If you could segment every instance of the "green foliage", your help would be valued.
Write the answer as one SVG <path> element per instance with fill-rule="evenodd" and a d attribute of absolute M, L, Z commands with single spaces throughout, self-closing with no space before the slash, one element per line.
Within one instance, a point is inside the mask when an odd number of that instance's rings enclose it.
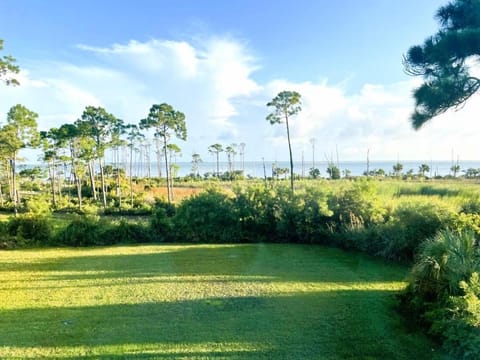
<path fill-rule="evenodd" d="M 19 82 L 11 75 L 19 73 L 19 66 L 15 65 L 16 59 L 11 56 L 7 55 L 0 58 L 0 81 L 8 85 L 19 85 Z M 4 40 L 0 38 L 0 52 L 3 48 Z"/>
<path fill-rule="evenodd" d="M 172 220 L 176 239 L 181 242 L 213 243 L 239 242 L 238 219 L 233 210 L 233 202 L 226 194 L 214 189 L 209 189 L 185 200 L 178 207 L 176 213 Z"/>
<path fill-rule="evenodd" d="M 38 197 L 37 197 L 26 199 L 24 208 L 23 210 L 31 214 L 47 216 L 47 215 L 51 214 L 51 201 L 45 196 L 40 196 Z"/>
<path fill-rule="evenodd" d="M 282 91 L 275 97 L 271 101 L 267 103 L 267 107 L 273 108 L 273 112 L 269 114 L 266 119 L 271 124 L 279 124 L 285 122 L 286 126 L 290 161 L 290 181 L 291 191 L 294 192 L 294 182 L 293 159 L 291 145 L 289 123 L 289 118 L 297 114 L 301 111 L 301 95 L 295 91 Z"/>
<path fill-rule="evenodd" d="M 126 244 L 137 243 L 147 243 L 153 240 L 158 241 L 157 239 L 152 239 L 151 233 L 148 227 L 142 224 L 136 223 L 132 223 L 126 220 L 122 219 L 118 224 L 111 224 L 110 226 L 106 226 L 101 229 L 102 244 L 106 245 L 111 244 L 118 244 L 122 243 Z"/>
<path fill-rule="evenodd" d="M 434 324 L 436 332 L 444 337 L 444 345 L 455 357 L 470 360 L 477 360 L 480 356 L 480 286 L 479 273 L 475 271 L 467 281 L 460 281 L 459 286 L 464 294 L 457 296 L 451 296 L 447 303 L 447 308 L 443 311 L 442 318 L 444 318 L 439 321 L 440 325 Z"/>
<path fill-rule="evenodd" d="M 460 210 L 462 213 L 471 214 L 480 214 L 480 200 L 477 196 L 476 198 L 470 198 L 462 204 Z"/>
<path fill-rule="evenodd" d="M 415 105 L 415 111 L 411 117 L 413 128 L 418 129 L 427 121 L 451 108 L 459 107 L 473 95 L 480 87 L 480 80 L 470 74 L 467 59 L 478 60 L 480 53 L 478 42 L 480 35 L 480 2 L 476 0 L 455 0 L 437 10 L 437 15 L 440 25 L 439 31 L 433 36 L 427 38 L 423 44 L 411 47 L 404 58 L 404 64 L 408 74 L 424 77 L 424 83 L 414 91 Z"/>
<path fill-rule="evenodd" d="M 71 246 L 82 246 L 101 245 L 105 243 L 101 236 L 102 233 L 101 228 L 101 224 L 98 217 L 90 216 L 76 216 L 57 236 L 56 241 L 57 243 Z"/>
<path fill-rule="evenodd" d="M 480 252 L 478 244 L 472 232 L 454 232 L 446 230 L 440 232 L 434 237 L 421 245 L 417 260 L 413 268 L 410 282 L 406 291 L 401 298 L 404 312 L 412 312 L 428 326 L 431 334 L 442 340 L 446 348 L 458 358 L 469 359 L 478 359 L 480 355 L 480 284 L 479 280 L 480 264 Z"/>
<path fill-rule="evenodd" d="M 341 175 L 340 170 L 335 164 L 331 163 L 330 162 L 326 170 L 329 175 L 330 179 L 335 180 L 337 180 L 341 178 Z"/>
<path fill-rule="evenodd" d="M 10 219 L 6 226 L 8 234 L 17 238 L 17 241 L 21 242 L 26 245 L 44 245 L 50 242 L 52 235 L 52 228 L 47 218 L 41 215 L 29 214 L 22 214 Z"/>
<path fill-rule="evenodd" d="M 439 230 L 451 227 L 455 222 L 456 214 L 450 207 L 440 202 L 419 200 L 415 201 L 411 200 L 410 201 L 402 203 L 393 211 L 389 220 L 381 231 L 385 243 L 382 254 L 388 258 L 393 258 L 403 260 L 409 260 L 413 259 L 415 252 L 422 242 L 436 234 Z"/>
<path fill-rule="evenodd" d="M 351 188 L 339 193 L 331 195 L 328 201 L 328 207 L 333 213 L 333 218 L 336 223 L 349 223 L 358 221 L 368 226 L 384 222 L 387 210 L 382 204 L 376 193 L 377 192 L 375 182 L 362 179 L 355 182 Z"/>
<path fill-rule="evenodd" d="M 272 236 L 274 237 L 276 232 L 277 212 L 274 204 L 275 198 L 273 189 L 262 185 L 242 187 L 234 188 L 235 194 L 235 206 L 243 241 L 251 242 L 260 241 L 268 241 Z"/>
<path fill-rule="evenodd" d="M 152 236 L 156 242 L 169 241 L 173 240 L 174 235 L 173 230 L 173 221 L 172 219 L 176 212 L 176 208 L 174 204 L 157 199 L 155 205 L 155 209 L 152 216 L 150 220 L 150 228 L 152 232 Z"/>

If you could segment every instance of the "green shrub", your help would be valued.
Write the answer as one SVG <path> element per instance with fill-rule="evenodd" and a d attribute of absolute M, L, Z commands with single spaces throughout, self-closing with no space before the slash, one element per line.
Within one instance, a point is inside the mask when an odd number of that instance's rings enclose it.
<path fill-rule="evenodd" d="M 101 234 L 106 230 L 101 227 L 105 227 L 105 223 L 100 222 L 98 217 L 90 216 L 76 216 L 57 236 L 56 241 L 61 244 L 71 246 L 79 246 L 102 245 L 106 244 Z"/>
<path fill-rule="evenodd" d="M 480 359 L 480 282 L 479 278 L 480 268 L 480 252 L 478 244 L 472 232 L 454 232 L 445 230 L 440 232 L 433 238 L 424 242 L 420 247 L 417 260 L 412 270 L 411 278 L 406 291 L 401 296 L 402 311 L 413 315 L 429 328 L 429 332 L 434 336 L 443 341 L 445 348 L 458 358 L 467 359 Z"/>
<path fill-rule="evenodd" d="M 22 240 L 25 245 L 43 244 L 47 244 L 51 241 L 52 229 L 50 223 L 46 217 L 40 215 L 28 214 L 22 214 L 15 217 L 11 218 L 6 225 L 8 234 L 16 237 L 18 241 Z"/>
<path fill-rule="evenodd" d="M 279 208 L 275 190 L 271 187 L 262 185 L 257 185 L 244 188 L 239 187 L 234 189 L 235 193 L 234 204 L 242 240 L 247 242 L 268 241 L 274 241 L 277 237 L 277 224 L 279 216 Z"/>
<path fill-rule="evenodd" d="M 173 238 L 173 229 L 172 216 L 169 216 L 168 210 L 163 207 L 159 207 L 154 210 L 154 212 L 150 220 L 150 224 L 149 224 L 151 235 L 156 242 L 171 241 Z"/>
<path fill-rule="evenodd" d="M 45 196 L 39 196 L 41 197 L 30 198 L 25 201 L 25 205 L 23 210 L 29 213 L 39 215 L 47 215 L 51 214 L 51 199 L 50 199 Z"/>
<path fill-rule="evenodd" d="M 363 179 L 354 182 L 352 188 L 332 195 L 328 200 L 328 207 L 333 213 L 332 219 L 337 223 L 349 223 L 352 221 L 359 221 L 367 226 L 383 223 L 388 212 L 388 210 L 381 202 L 377 195 L 376 190 L 375 182 Z"/>
<path fill-rule="evenodd" d="M 17 247 L 17 240 L 15 236 L 9 234 L 8 231 L 8 226 L 7 228 L 8 223 L 4 221 L 0 221 L 0 249 L 11 249 Z"/>
<path fill-rule="evenodd" d="M 434 236 L 439 230 L 451 228 L 455 221 L 456 214 L 451 208 L 440 202 L 426 201 L 409 201 L 398 206 L 393 212 L 390 219 L 380 230 L 384 243 L 384 248 L 381 254 L 388 258 L 403 260 L 412 260 L 419 245 L 427 239 Z"/>
<path fill-rule="evenodd" d="M 152 237 L 150 232 L 148 228 L 144 225 L 135 223 L 131 223 L 127 221 L 122 219 L 118 224 L 112 224 L 108 226 L 103 227 L 101 233 L 102 243 L 106 245 L 110 244 L 129 243 L 146 243 L 151 241 Z"/>
<path fill-rule="evenodd" d="M 182 201 L 178 207 L 175 215 L 172 219 L 176 240 L 182 242 L 211 243 L 238 242 L 239 238 L 238 218 L 232 209 L 234 209 L 232 200 L 225 194 L 213 189 L 210 189 L 206 191 Z"/>
<path fill-rule="evenodd" d="M 300 242 L 313 243 L 325 243 L 326 233 L 328 232 L 327 223 L 333 213 L 329 210 L 327 202 L 328 195 L 322 188 L 316 187 L 307 187 L 303 193 L 296 194 L 295 197 L 297 203 L 296 207 L 297 213 L 295 216 L 297 237 Z M 289 216 L 288 213 L 283 216 L 284 218 Z"/>
<path fill-rule="evenodd" d="M 477 196 L 476 198 L 471 198 L 469 199 L 461 205 L 460 211 L 461 213 L 470 214 L 480 214 L 480 201 Z"/>

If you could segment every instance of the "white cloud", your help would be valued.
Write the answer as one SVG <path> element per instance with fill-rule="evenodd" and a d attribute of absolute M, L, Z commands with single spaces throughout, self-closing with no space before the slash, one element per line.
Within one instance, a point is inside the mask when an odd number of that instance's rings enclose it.
<path fill-rule="evenodd" d="M 145 117 L 152 103 L 167 102 L 186 114 L 189 140 L 182 146 L 186 162 L 193 151 L 199 152 L 208 160 L 207 147 L 217 141 L 224 144 L 246 142 L 247 159 L 257 160 L 261 158 L 282 160 L 288 158 L 285 125 L 272 126 L 264 119 L 269 111 L 265 104 L 282 90 L 296 90 L 302 95 L 303 111 L 291 121 L 291 133 L 295 159 L 300 160 L 302 149 L 307 157 L 311 155 L 309 140 L 316 137 L 316 159 L 323 159 L 338 151 L 341 160 L 362 160 L 369 148 L 372 160 L 395 159 L 449 159 L 452 147 L 463 158 L 478 158 L 477 135 L 480 129 L 475 118 L 480 111 L 478 96 L 474 96 L 464 108 L 456 112 L 451 111 L 433 120 L 418 132 L 412 130 L 408 119 L 413 107 L 411 93 L 418 80 L 389 84 L 365 84 L 359 92 L 352 94 L 348 92 L 348 81 L 331 85 L 327 80 L 297 83 L 276 78 L 263 84 L 258 83 L 253 76 L 258 67 L 257 61 L 244 43 L 230 38 L 209 38 L 194 44 L 184 41 L 152 40 L 145 42 L 132 41 L 103 48 L 78 45 L 83 54 L 91 55 L 87 64 L 39 61 L 19 75 L 21 87 L 0 87 L 0 121 L 4 120 L 8 109 L 18 102 L 39 113 L 40 127 L 45 129 L 78 119 L 86 105 L 100 105 L 127 122 L 134 123 Z"/>

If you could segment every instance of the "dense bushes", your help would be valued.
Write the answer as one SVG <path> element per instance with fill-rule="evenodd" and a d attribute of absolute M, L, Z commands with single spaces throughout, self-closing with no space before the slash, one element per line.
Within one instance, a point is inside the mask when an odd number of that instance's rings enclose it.
<path fill-rule="evenodd" d="M 55 236 L 54 241 L 56 244 L 72 246 L 110 245 L 121 243 L 143 243 L 151 241 L 152 237 L 145 225 L 133 223 L 130 223 L 125 220 L 121 220 L 117 223 L 108 221 L 94 216 L 76 216 L 70 223 Z"/>
<path fill-rule="evenodd" d="M 403 310 L 409 314 L 415 314 L 416 320 L 427 326 L 431 334 L 442 340 L 446 347 L 457 357 L 468 359 L 480 359 L 480 250 L 473 232 L 454 232 L 445 230 L 438 233 L 434 238 L 426 241 L 421 245 L 417 260 L 413 268 L 410 282 L 406 291 L 401 297 Z"/>
<path fill-rule="evenodd" d="M 226 194 L 210 189 L 209 190 L 185 200 L 179 205 L 172 219 L 174 239 L 180 242 L 210 243 L 233 242 L 238 242 L 240 237 L 237 219 L 232 201 Z"/>
<path fill-rule="evenodd" d="M 23 214 L 9 220 L 6 226 L 6 231 L 10 237 L 10 241 L 14 241 L 16 245 L 36 245 L 47 244 L 51 241 L 52 233 L 52 228 L 48 219 L 45 217 L 39 215 L 27 214 Z"/>

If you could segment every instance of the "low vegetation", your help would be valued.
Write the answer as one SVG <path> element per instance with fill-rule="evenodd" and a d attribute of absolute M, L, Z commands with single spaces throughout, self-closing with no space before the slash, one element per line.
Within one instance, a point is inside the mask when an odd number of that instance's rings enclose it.
<path fill-rule="evenodd" d="M 361 252 L 406 264 L 414 264 L 410 284 L 400 302 L 400 310 L 408 315 L 413 326 L 422 326 L 456 356 L 474 360 L 479 357 L 478 335 L 480 314 L 478 276 L 479 272 L 480 192 L 475 185 L 459 182 L 428 182 L 417 183 L 359 179 L 354 181 L 320 181 L 298 182 L 294 194 L 284 182 L 238 184 L 228 187 L 213 186 L 197 187 L 192 195 L 177 203 L 169 203 L 158 198 L 137 208 L 107 216 L 104 210 L 85 215 L 68 214 L 41 210 L 42 206 L 31 206 L 30 210 L 2 222 L 1 245 L 6 248 L 53 246 L 81 246 L 168 242 L 204 244 L 211 243 L 291 243 L 325 245 Z"/>

